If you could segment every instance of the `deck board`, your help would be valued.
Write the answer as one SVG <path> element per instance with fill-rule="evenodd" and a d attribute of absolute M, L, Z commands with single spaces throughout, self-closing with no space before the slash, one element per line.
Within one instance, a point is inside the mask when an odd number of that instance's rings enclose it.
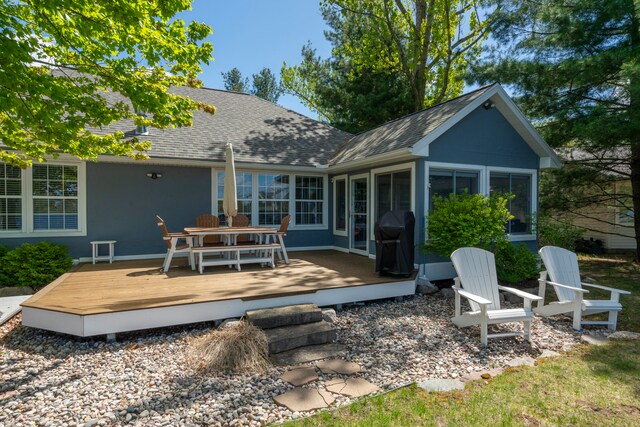
<path fill-rule="evenodd" d="M 374 262 L 366 257 L 334 251 L 291 252 L 289 265 L 280 262 L 275 269 L 261 267 L 257 265 L 246 265 L 241 272 L 225 267 L 210 267 L 205 269 L 205 274 L 201 275 L 187 267 L 184 259 L 177 259 L 168 273 L 161 272 L 162 260 L 155 259 L 79 265 L 24 302 L 22 306 L 82 315 L 90 315 L 234 299 L 248 300 L 309 293 L 324 289 L 358 286 L 408 280 L 404 278 L 382 277 L 375 273 Z"/>

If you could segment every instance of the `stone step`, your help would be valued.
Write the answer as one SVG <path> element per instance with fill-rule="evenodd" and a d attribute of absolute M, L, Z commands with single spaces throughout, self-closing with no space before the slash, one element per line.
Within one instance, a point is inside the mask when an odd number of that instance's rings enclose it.
<path fill-rule="evenodd" d="M 292 366 L 319 360 L 343 356 L 346 352 L 346 346 L 338 343 L 329 343 L 325 344 L 303 347 L 290 350 L 276 354 L 270 355 L 270 360 L 275 364 L 281 366 Z"/>
<path fill-rule="evenodd" d="M 259 328 L 266 329 L 276 328 L 318 322 L 322 320 L 322 310 L 314 304 L 302 304 L 271 308 L 266 309 L 250 310 L 246 312 L 246 316 L 247 320 Z"/>
<path fill-rule="evenodd" d="M 337 336 L 336 330 L 333 324 L 325 321 L 309 323 L 299 325 L 268 329 L 264 330 L 268 340 L 269 350 L 270 354 L 280 353 L 297 348 L 301 347 L 328 343 L 336 340 Z"/>

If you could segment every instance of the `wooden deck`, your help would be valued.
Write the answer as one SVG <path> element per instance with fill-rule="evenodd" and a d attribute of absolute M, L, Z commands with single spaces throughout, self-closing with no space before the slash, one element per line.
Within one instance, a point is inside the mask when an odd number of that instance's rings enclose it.
<path fill-rule="evenodd" d="M 414 278 L 381 277 L 376 273 L 373 259 L 334 251 L 292 252 L 289 266 L 280 261 L 275 269 L 248 265 L 240 272 L 224 267 L 209 267 L 202 276 L 186 266 L 186 258 L 177 259 L 168 273 L 161 273 L 162 259 L 79 265 L 23 303 L 24 324 L 84 336 L 94 334 L 87 331 L 87 318 L 104 319 L 109 315 L 122 315 L 123 321 L 148 315 L 177 316 L 181 318 L 127 326 L 121 325 L 111 329 L 107 326 L 99 326 L 100 333 L 116 332 L 195 321 L 220 319 L 244 314 L 241 310 L 303 302 L 311 302 L 327 305 L 409 294 Z M 49 322 L 56 322 L 56 318 L 84 322 L 81 328 L 47 326 Z M 196 312 L 208 304 L 211 313 L 184 317 L 175 311 L 177 306 L 186 314 L 190 305 Z"/>

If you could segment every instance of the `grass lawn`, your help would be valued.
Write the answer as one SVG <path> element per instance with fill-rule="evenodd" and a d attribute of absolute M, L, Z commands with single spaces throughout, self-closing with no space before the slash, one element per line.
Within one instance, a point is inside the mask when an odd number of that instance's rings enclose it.
<path fill-rule="evenodd" d="M 522 425 L 527 426 L 550 425 L 615 425 L 624 426 L 637 425 L 640 418 L 640 341 L 628 342 L 617 342 L 598 347 L 581 346 L 559 357 L 542 361 L 535 367 L 512 368 L 503 374 L 490 380 L 470 383 L 464 391 L 449 393 L 427 393 L 413 385 L 381 396 L 359 400 L 347 407 L 321 413 L 311 418 L 290 422 L 285 426 L 409 426 L 444 425 L 451 426 Z M 632 264 L 629 258 L 620 257 L 602 258 L 580 257 L 581 272 L 600 284 L 632 291 L 633 295 L 622 297 L 624 309 L 619 318 L 619 329 L 640 332 L 640 266 Z M 588 298 L 609 297 L 592 291 Z"/>

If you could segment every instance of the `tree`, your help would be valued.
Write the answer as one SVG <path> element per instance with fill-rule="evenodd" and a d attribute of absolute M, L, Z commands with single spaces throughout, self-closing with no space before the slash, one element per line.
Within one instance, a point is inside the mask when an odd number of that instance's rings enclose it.
<path fill-rule="evenodd" d="M 274 74 L 270 69 L 265 67 L 257 74 L 253 74 L 252 77 L 253 88 L 250 92 L 256 96 L 274 103 L 276 104 L 281 94 L 281 88 Z"/>
<path fill-rule="evenodd" d="M 0 140 L 6 148 L 0 148 L 0 160 L 26 168 L 33 160 L 42 161 L 46 155 L 70 154 L 84 159 L 94 159 L 101 154 L 129 156 L 137 159 L 146 157 L 145 152 L 152 144 L 135 139 L 125 139 L 121 131 L 100 136 L 90 130 L 104 128 L 115 121 L 130 118 L 137 124 L 159 128 L 190 125 L 195 108 L 212 113 L 215 107 L 168 92 L 171 85 L 201 86 L 197 77 L 202 64 L 210 62 L 213 47 L 203 40 L 212 32 L 208 26 L 195 22 L 188 23 L 174 18 L 175 14 L 190 7 L 188 0 L 134 0 L 116 3 L 103 0 L 38 0 L 0 0 Z M 107 91 L 118 92 L 132 102 L 110 102 L 102 94 Z"/>
<path fill-rule="evenodd" d="M 419 110 L 460 94 L 464 84 L 463 77 L 469 62 L 478 54 L 481 41 L 486 37 L 491 14 L 482 21 L 477 9 L 484 4 L 485 0 L 375 0 L 364 2 L 356 0 L 324 0 L 321 6 L 323 17 L 331 29 L 325 35 L 333 46 L 331 59 L 325 61 L 315 56 L 310 45 L 303 48 L 303 64 L 290 67 L 285 64 L 282 70 L 283 85 L 287 91 L 300 97 L 307 106 L 317 111 L 331 123 L 339 122 L 338 115 L 324 98 L 337 97 L 352 101 L 372 80 L 379 94 L 384 93 L 384 82 L 391 83 L 393 99 L 403 101 L 400 110 L 411 112 Z M 375 104 L 353 102 L 353 106 L 369 110 L 375 110 Z"/>
<path fill-rule="evenodd" d="M 224 86 L 226 90 L 231 91 L 243 93 L 247 93 L 249 83 L 248 78 L 243 78 L 241 73 L 238 68 L 234 68 L 229 71 L 221 73 L 223 77 Z"/>
<path fill-rule="evenodd" d="M 609 174 L 612 163 L 625 166 L 631 183 L 631 204 L 635 213 L 640 211 L 640 30 L 639 11 L 634 0 L 542 0 L 535 2 L 524 0 L 493 0 L 499 11 L 497 18 L 499 23 L 494 34 L 498 46 L 475 71 L 474 79 L 480 83 L 498 79 L 512 86 L 520 105 L 528 116 L 532 118 L 543 135 L 553 147 L 574 147 L 593 154 L 597 161 L 589 160 L 590 170 L 574 168 L 555 173 L 554 180 L 579 179 L 583 184 L 591 181 L 590 190 L 583 194 L 586 198 L 601 185 L 594 179 L 593 170 L 601 179 Z M 640 263 L 640 217 L 635 214 L 633 223 L 637 245 L 636 260 Z M 564 192 L 581 191 L 575 181 L 563 181 L 572 187 Z M 597 160 L 601 153 L 608 153 L 601 160 Z"/>

